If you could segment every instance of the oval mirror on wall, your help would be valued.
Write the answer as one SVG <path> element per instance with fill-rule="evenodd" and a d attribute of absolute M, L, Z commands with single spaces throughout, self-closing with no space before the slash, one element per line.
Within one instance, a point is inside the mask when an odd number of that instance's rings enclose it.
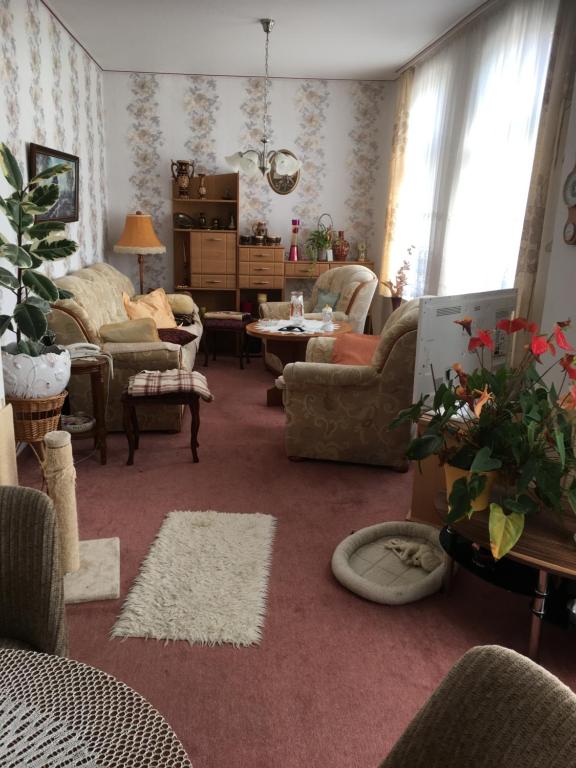
<path fill-rule="evenodd" d="M 300 178 L 300 169 L 293 174 L 280 174 L 276 167 L 275 158 L 273 158 L 270 166 L 270 170 L 267 174 L 267 179 L 273 191 L 278 194 L 285 195 L 291 193 L 296 187 Z M 282 149 L 278 151 L 295 159 L 297 158 L 290 150 Z"/>

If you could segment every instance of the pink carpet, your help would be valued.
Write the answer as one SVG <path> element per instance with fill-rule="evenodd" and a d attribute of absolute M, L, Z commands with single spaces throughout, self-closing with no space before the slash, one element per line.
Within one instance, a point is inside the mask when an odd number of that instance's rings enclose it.
<path fill-rule="evenodd" d="M 179 435 L 143 434 L 133 467 L 126 466 L 127 444 L 123 435 L 110 435 L 108 466 L 101 467 L 94 456 L 78 465 L 78 497 L 81 538 L 120 536 L 123 599 L 167 512 L 176 509 L 271 513 L 278 518 L 271 573 L 268 608 L 261 646 L 247 649 L 196 647 L 135 639 L 109 640 L 109 633 L 123 601 L 69 606 L 70 655 L 115 675 L 145 696 L 169 721 L 187 749 L 195 768 L 375 768 L 421 705 L 456 660 L 475 644 L 498 643 L 525 653 L 529 618 L 528 600 L 485 585 L 464 571 L 457 575 L 450 595 L 438 594 L 419 603 L 401 607 L 385 607 L 362 600 L 342 588 L 331 576 L 330 560 L 334 547 L 353 530 L 384 520 L 403 519 L 410 504 L 411 477 L 376 468 L 315 462 L 289 462 L 283 452 L 283 411 L 264 407 L 265 391 L 272 379 L 257 359 L 242 373 L 232 359 L 221 359 L 205 370 L 216 402 L 201 405 L 200 464 L 191 464 L 188 429 Z M 548 625 L 543 630 L 541 662 L 574 689 L 576 680 L 572 634 Z M 27 454 L 20 460 L 21 482 L 39 487 L 39 471 Z"/>

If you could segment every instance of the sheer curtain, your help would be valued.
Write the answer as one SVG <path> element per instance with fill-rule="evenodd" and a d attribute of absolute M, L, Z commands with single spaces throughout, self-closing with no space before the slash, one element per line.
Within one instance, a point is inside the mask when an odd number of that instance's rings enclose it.
<path fill-rule="evenodd" d="M 557 0 L 517 0 L 496 7 L 466 27 L 435 55 L 416 68 L 411 89 L 403 175 L 396 192 L 396 216 L 388 225 L 387 276 L 394 274 L 412 247 L 407 297 L 429 293 L 441 295 L 513 287 L 551 44 L 558 6 Z"/>

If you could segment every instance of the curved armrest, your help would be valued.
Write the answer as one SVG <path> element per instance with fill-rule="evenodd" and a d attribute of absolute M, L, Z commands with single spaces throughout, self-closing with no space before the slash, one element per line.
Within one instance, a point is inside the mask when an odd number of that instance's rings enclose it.
<path fill-rule="evenodd" d="M 335 341 L 335 337 L 313 337 L 308 342 L 306 349 L 306 363 L 330 363 L 332 359 L 332 352 Z"/>
<path fill-rule="evenodd" d="M 312 387 L 345 387 L 368 388 L 376 385 L 380 379 L 380 373 L 371 366 L 356 366 L 319 363 L 303 363 L 299 362 L 286 365 L 283 372 L 284 385 L 286 389 L 306 389 Z"/>
<path fill-rule="evenodd" d="M 290 306 L 289 302 L 264 302 L 259 305 L 259 313 L 261 318 L 272 319 L 284 319 L 288 320 L 290 317 Z"/>

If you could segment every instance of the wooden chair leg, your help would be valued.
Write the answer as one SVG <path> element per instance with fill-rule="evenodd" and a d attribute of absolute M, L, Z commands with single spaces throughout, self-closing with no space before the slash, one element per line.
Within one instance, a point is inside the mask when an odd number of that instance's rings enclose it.
<path fill-rule="evenodd" d="M 191 438 L 190 445 L 194 463 L 198 463 L 199 461 L 197 449 L 198 445 L 198 436 L 200 423 L 199 404 L 199 395 L 193 395 L 189 403 L 189 407 L 191 415 Z"/>
<path fill-rule="evenodd" d="M 129 451 L 127 465 L 133 465 L 134 461 L 135 440 L 131 410 L 131 406 L 127 399 L 123 399 L 123 423 L 124 429 L 128 442 L 128 447 Z"/>

